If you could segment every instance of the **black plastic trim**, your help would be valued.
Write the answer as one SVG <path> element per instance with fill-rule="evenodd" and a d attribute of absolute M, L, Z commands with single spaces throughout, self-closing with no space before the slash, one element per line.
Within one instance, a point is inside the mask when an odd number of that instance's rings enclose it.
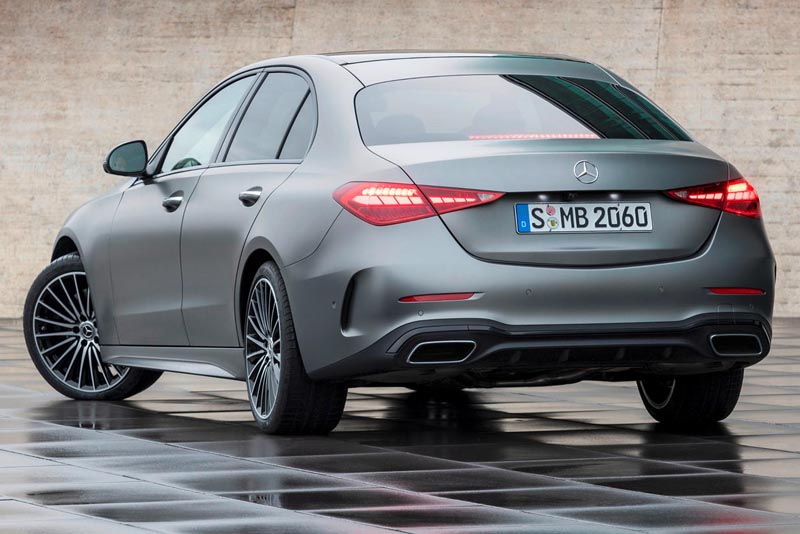
<path fill-rule="evenodd" d="M 676 372 L 692 372 L 693 364 L 701 364 L 695 372 L 703 372 L 702 365 L 748 366 L 758 362 L 768 354 L 772 336 L 770 321 L 758 314 L 724 312 L 703 314 L 675 322 L 619 323 L 584 325 L 550 325 L 512 326 L 484 319 L 464 320 L 420 321 L 397 328 L 366 349 L 325 367 L 310 371 L 310 377 L 319 380 L 350 380 L 409 370 L 407 357 L 419 343 L 459 338 L 477 342 L 477 348 L 464 363 L 445 364 L 440 367 L 469 372 L 490 368 L 496 373 L 503 370 L 502 355 L 514 353 L 522 368 L 529 372 L 582 368 L 658 369 L 667 373 L 673 365 Z M 751 334 L 758 337 L 764 350 L 760 355 L 720 356 L 714 353 L 709 340 L 710 336 L 723 333 Z M 617 349 L 618 353 L 602 356 L 611 349 Z"/>

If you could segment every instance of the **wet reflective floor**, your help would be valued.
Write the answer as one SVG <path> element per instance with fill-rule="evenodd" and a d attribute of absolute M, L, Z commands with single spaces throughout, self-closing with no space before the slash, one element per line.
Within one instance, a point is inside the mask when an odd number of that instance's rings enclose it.
<path fill-rule="evenodd" d="M 734 414 L 725 422 L 698 435 L 673 434 L 653 423 L 641 405 L 634 385 L 590 382 L 558 387 L 472 390 L 448 399 L 429 398 L 402 388 L 351 389 L 343 421 L 329 437 L 271 437 L 260 434 L 252 423 L 243 383 L 167 373 L 153 388 L 123 403 L 68 401 L 49 389 L 28 359 L 19 326 L 0 322 L 0 533 L 107 534 L 136 532 L 203 533 L 544 533 L 690 532 L 694 533 L 797 534 L 800 527 L 800 321 L 778 322 L 771 356 L 747 373 L 742 397 Z"/>

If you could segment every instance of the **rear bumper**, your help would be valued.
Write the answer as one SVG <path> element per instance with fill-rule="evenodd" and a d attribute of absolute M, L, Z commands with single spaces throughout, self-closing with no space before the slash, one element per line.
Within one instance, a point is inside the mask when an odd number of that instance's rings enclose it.
<path fill-rule="evenodd" d="M 466 386 L 564 383 L 587 379 L 628 380 L 650 375 L 700 374 L 756 364 L 768 354 L 771 341 L 771 326 L 765 318 L 756 314 L 704 314 L 680 322 L 594 325 L 554 325 L 531 327 L 516 327 L 485 320 L 420 321 L 396 329 L 365 350 L 311 373 L 313 379 L 347 381 L 351 383 L 385 383 L 408 384 L 447 380 L 456 381 Z M 716 350 L 711 340 L 720 335 L 742 336 L 746 341 L 733 350 Z M 416 358 L 422 348 L 451 342 L 454 348 L 451 357 L 447 357 L 448 345 L 434 358 Z"/>
<path fill-rule="evenodd" d="M 603 336 L 608 332 L 674 332 L 700 317 L 711 318 L 712 323 L 725 316 L 738 325 L 741 317 L 756 316 L 767 325 L 772 318 L 775 263 L 760 220 L 723 215 L 708 243 L 695 256 L 662 263 L 593 267 L 561 267 L 494 263 L 478 259 L 463 250 L 436 217 L 384 227 L 371 226 L 343 211 L 313 255 L 282 269 L 291 304 L 296 334 L 307 372 L 312 378 L 342 378 L 370 376 L 367 371 L 393 370 L 385 363 L 388 346 L 405 333 L 423 325 L 455 327 L 455 333 L 472 332 L 479 327 L 507 341 L 521 339 L 520 334 L 542 336 L 556 329 L 575 342 L 562 342 L 566 348 L 580 346 L 582 336 Z M 469 300 L 413 303 L 400 301 L 407 295 L 476 292 Z M 751 287 L 765 290 L 763 295 L 715 295 L 707 289 L 711 287 Z M 694 350 L 698 355 L 709 354 L 703 350 Z M 359 366 L 346 363 L 360 360 Z"/>

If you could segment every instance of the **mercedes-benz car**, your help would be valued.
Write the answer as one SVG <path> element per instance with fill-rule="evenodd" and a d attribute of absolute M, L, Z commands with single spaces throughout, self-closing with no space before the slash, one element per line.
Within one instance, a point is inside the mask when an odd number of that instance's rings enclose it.
<path fill-rule="evenodd" d="M 688 428 L 725 419 L 737 403 L 745 368 L 763 359 L 769 351 L 776 270 L 755 189 L 735 167 L 697 141 L 635 87 L 607 69 L 575 58 L 506 53 L 381 52 L 298 56 L 263 61 L 238 70 L 205 94 L 150 156 L 143 140 L 121 144 L 108 153 L 104 171 L 126 177 L 116 188 L 75 210 L 58 233 L 50 263 L 32 284 L 24 309 L 25 337 L 33 362 L 53 388 L 73 399 L 120 400 L 145 390 L 164 370 L 244 380 L 257 425 L 270 433 L 326 433 L 340 422 L 348 386 L 390 384 L 435 392 L 471 388 L 565 384 L 583 380 L 636 381 L 646 409 L 657 421 Z"/>

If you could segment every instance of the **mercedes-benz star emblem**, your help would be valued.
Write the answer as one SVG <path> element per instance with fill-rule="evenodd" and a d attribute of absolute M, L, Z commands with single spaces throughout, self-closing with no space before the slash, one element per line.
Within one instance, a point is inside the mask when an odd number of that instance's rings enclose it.
<path fill-rule="evenodd" d="M 576 163 L 574 167 L 574 175 L 579 181 L 585 184 L 590 184 L 595 182 L 598 178 L 599 173 L 596 165 L 586 160 L 581 160 Z"/>
<path fill-rule="evenodd" d="M 91 339 L 95 337 L 95 328 L 91 323 L 85 322 L 80 325 L 80 333 L 83 338 L 87 340 Z"/>

